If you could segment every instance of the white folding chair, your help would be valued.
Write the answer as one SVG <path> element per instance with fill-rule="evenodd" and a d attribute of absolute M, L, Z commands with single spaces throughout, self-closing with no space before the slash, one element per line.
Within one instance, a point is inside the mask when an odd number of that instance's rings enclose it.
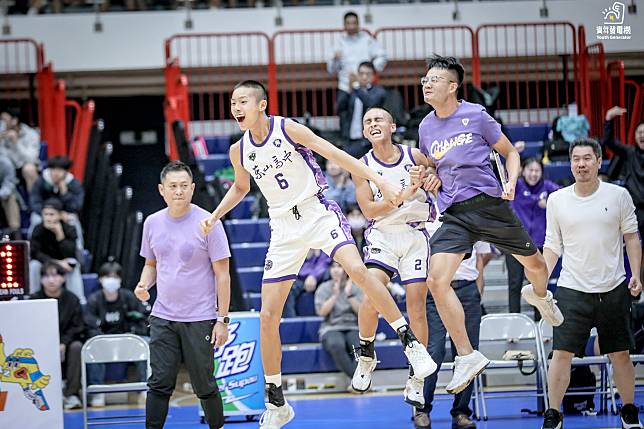
<path fill-rule="evenodd" d="M 114 335 L 98 335 L 88 340 L 84 345 L 81 352 L 82 389 L 83 415 L 85 429 L 90 425 L 106 425 L 106 419 L 110 420 L 109 424 L 143 423 L 145 415 L 126 415 L 92 418 L 88 418 L 87 407 L 88 395 L 92 394 L 122 392 L 139 392 L 148 390 L 147 381 L 112 384 L 87 385 L 87 364 L 98 364 L 145 361 L 147 366 L 147 377 L 151 373 L 149 361 L 150 357 L 149 344 L 142 338 L 132 334 L 118 334 Z M 113 419 L 124 419 L 112 422 Z"/>
<path fill-rule="evenodd" d="M 486 399 L 507 397 L 528 396 L 543 397 L 546 408 L 548 407 L 548 400 L 545 388 L 546 381 L 545 374 L 541 367 L 542 352 L 540 335 L 537 326 L 533 320 L 523 314 L 517 313 L 488 314 L 482 318 L 480 326 L 479 345 L 479 350 L 491 360 L 487 370 L 511 368 L 534 368 L 536 375 L 541 380 L 542 390 L 540 392 L 536 384 L 534 391 L 528 393 L 519 391 L 486 393 L 481 374 L 474 380 L 478 395 L 484 421 L 488 419 L 486 403 Z M 508 350 L 528 350 L 534 354 L 536 360 L 503 360 L 499 350 L 503 350 L 503 354 Z M 500 342 L 503 346 L 499 347 Z"/>
<path fill-rule="evenodd" d="M 613 375 L 612 366 L 607 355 L 600 356 L 574 357 L 572 360 L 572 366 L 593 365 L 598 365 L 600 368 L 600 383 L 599 390 L 595 392 L 600 395 L 600 405 L 599 412 L 607 411 L 606 397 L 610 398 L 611 410 L 615 415 L 617 411 L 615 396 L 615 391 L 613 385 Z M 541 359 L 544 372 L 547 373 L 549 362 L 548 357 L 553 347 L 553 327 L 543 319 L 539 323 L 539 332 L 542 343 L 541 349 L 542 353 Z M 566 392 L 566 395 L 587 395 L 589 392 Z"/>

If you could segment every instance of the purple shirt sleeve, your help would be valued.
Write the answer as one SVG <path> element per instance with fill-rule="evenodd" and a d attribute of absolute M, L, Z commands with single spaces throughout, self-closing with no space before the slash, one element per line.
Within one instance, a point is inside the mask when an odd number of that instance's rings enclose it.
<path fill-rule="evenodd" d="M 501 135 L 501 127 L 499 123 L 484 110 L 481 110 L 480 125 L 479 129 L 482 137 L 490 147 L 497 143 Z"/>
<path fill-rule="evenodd" d="M 547 180 L 545 180 L 546 189 L 548 193 L 549 194 L 550 194 L 560 189 L 560 186 L 557 184 L 551 181 Z"/>
<path fill-rule="evenodd" d="M 149 219 L 146 219 L 143 226 L 142 241 L 141 243 L 140 256 L 147 259 L 156 259 L 156 257 L 151 249 L 149 231 Z"/>
<path fill-rule="evenodd" d="M 208 252 L 211 262 L 215 262 L 222 259 L 227 258 L 231 256 L 227 238 L 222 222 L 218 221 L 207 237 Z"/>

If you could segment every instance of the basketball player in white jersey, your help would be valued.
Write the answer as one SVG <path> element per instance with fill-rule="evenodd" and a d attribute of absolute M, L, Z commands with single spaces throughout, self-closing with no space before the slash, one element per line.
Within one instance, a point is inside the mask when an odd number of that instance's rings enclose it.
<path fill-rule="evenodd" d="M 385 109 L 373 108 L 367 111 L 363 118 L 363 134 L 373 147 L 361 160 L 381 177 L 391 182 L 400 184 L 404 191 L 402 204 L 396 207 L 387 204 L 379 187 L 373 182 L 360 177 L 354 177 L 357 201 L 363 213 L 370 221 L 365 234 L 364 261 L 370 272 L 386 285 L 397 272 L 401 285 L 406 285 L 407 309 L 411 326 L 421 343 L 427 346 L 428 332 L 426 313 L 426 300 L 427 294 L 426 279 L 429 256 L 428 234 L 425 230 L 425 223 L 434 219 L 434 210 L 426 192 L 418 187 L 412 187 L 409 172 L 412 166 L 421 165 L 428 167 L 427 158 L 417 149 L 393 144 L 391 137 L 397 128 L 392 117 Z M 372 375 L 377 363 L 374 344 L 378 318 L 378 312 L 370 299 L 363 299 L 359 312 L 360 344 L 358 364 L 352 380 L 352 386 L 356 391 L 365 392 L 370 388 Z M 412 371 L 404 391 L 405 401 L 419 408 L 424 406 L 423 386 L 425 380 L 414 375 Z"/>
<path fill-rule="evenodd" d="M 424 377 L 432 373 L 436 367 L 423 345 L 418 342 L 383 283 L 367 270 L 354 243 L 349 225 L 337 204 L 324 198 L 323 192 L 326 188 L 324 176 L 313 156 L 312 150 L 336 163 L 354 175 L 373 181 L 382 192 L 384 201 L 392 207 L 398 205 L 401 193 L 400 187 L 393 185 L 360 162 L 316 135 L 306 127 L 283 117 L 266 115 L 267 97 L 263 85 L 254 81 L 244 81 L 235 86 L 231 99 L 231 112 L 244 134 L 241 140 L 231 146 L 230 157 L 235 173 L 235 181 L 219 205 L 208 219 L 201 221 L 202 232 L 207 233 L 220 218 L 237 205 L 248 192 L 252 175 L 268 202 L 271 232 L 271 239 L 265 262 L 260 319 L 261 325 L 260 343 L 268 398 L 267 409 L 260 420 L 260 429 L 279 429 L 294 418 L 294 411 L 284 398 L 281 385 L 281 348 L 279 325 L 283 307 L 292 284 L 310 248 L 322 250 L 343 267 L 353 281 L 362 289 L 400 337 L 406 354 L 414 370 Z"/>

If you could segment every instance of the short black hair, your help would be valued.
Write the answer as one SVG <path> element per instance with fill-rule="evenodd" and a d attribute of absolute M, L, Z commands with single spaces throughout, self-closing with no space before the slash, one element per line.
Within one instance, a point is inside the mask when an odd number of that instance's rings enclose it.
<path fill-rule="evenodd" d="M 427 61 L 428 66 L 428 70 L 433 68 L 444 69 L 455 72 L 457 76 L 457 83 L 460 88 L 464 80 L 464 75 L 465 73 L 464 68 L 460 62 L 454 57 L 444 57 L 437 54 L 433 54 Z"/>
<path fill-rule="evenodd" d="M 265 86 L 261 83 L 257 81 L 253 80 L 245 80 L 238 83 L 234 86 L 233 91 L 239 88 L 245 87 L 246 88 L 251 88 L 257 91 L 257 97 L 258 101 L 267 100 L 267 92 Z"/>
<path fill-rule="evenodd" d="M 574 141 L 570 144 L 569 149 L 569 157 L 572 158 L 572 154 L 575 147 L 591 147 L 594 153 L 597 158 L 602 158 L 602 151 L 601 146 L 597 140 L 590 138 L 582 138 Z"/>
<path fill-rule="evenodd" d="M 343 21 L 345 21 L 350 17 L 355 17 L 359 22 L 359 18 L 357 13 L 353 11 L 349 11 L 344 14 Z"/>
<path fill-rule="evenodd" d="M 372 110 L 381 110 L 387 113 L 389 116 L 393 124 L 396 124 L 396 121 L 393 115 L 390 111 L 385 108 L 376 106 L 372 107 L 371 107 L 366 110 L 363 115 L 363 119 L 366 114 Z"/>
<path fill-rule="evenodd" d="M 102 264 L 99 270 L 98 277 L 103 277 L 111 275 L 115 275 L 122 278 L 122 266 L 111 258 L 108 261 Z"/>
<path fill-rule="evenodd" d="M 361 62 L 358 67 L 358 71 L 362 66 L 367 67 L 371 69 L 371 70 L 375 72 L 376 71 L 373 62 L 369 61 L 363 61 L 365 62 Z"/>
<path fill-rule="evenodd" d="M 541 159 L 537 157 L 531 156 L 533 157 L 528 157 L 522 160 L 521 165 L 522 168 L 524 168 L 528 165 L 532 163 L 537 163 L 540 167 L 543 173 L 544 168 L 543 167 L 543 163 Z"/>
<path fill-rule="evenodd" d="M 63 204 L 60 199 L 53 197 L 51 197 L 44 201 L 43 205 L 42 206 L 43 209 L 47 208 L 51 208 L 56 210 L 58 211 L 62 211 L 64 207 Z"/>
<path fill-rule="evenodd" d="M 189 166 L 184 163 L 180 161 L 171 161 L 163 168 L 160 174 L 160 182 L 162 183 L 167 175 L 171 172 L 176 172 L 185 171 L 189 175 L 191 180 L 193 180 L 193 175 L 191 170 Z"/>
<path fill-rule="evenodd" d="M 65 276 L 66 272 L 65 271 L 60 264 L 56 262 L 53 260 L 49 260 L 45 262 L 44 262 L 41 267 L 41 276 L 44 276 L 49 270 L 53 269 L 57 272 L 56 273 L 62 276 Z"/>
<path fill-rule="evenodd" d="M 51 158 L 47 161 L 47 167 L 50 168 L 59 168 L 67 171 L 71 168 L 72 164 L 72 162 L 68 157 L 59 155 L 60 156 L 55 156 Z"/>

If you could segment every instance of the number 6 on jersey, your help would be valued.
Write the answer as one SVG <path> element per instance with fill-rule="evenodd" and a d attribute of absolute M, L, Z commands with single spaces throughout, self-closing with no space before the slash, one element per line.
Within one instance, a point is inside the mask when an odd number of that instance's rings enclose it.
<path fill-rule="evenodd" d="M 287 180 L 283 179 L 283 173 L 279 173 L 274 176 L 277 181 L 278 184 L 281 189 L 285 189 L 289 187 L 289 182 L 288 184 Z"/>

